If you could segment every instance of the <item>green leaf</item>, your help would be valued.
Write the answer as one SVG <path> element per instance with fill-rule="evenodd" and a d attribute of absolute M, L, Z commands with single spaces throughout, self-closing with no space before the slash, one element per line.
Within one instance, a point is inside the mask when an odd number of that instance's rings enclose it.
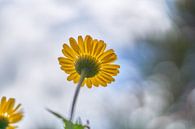
<path fill-rule="evenodd" d="M 50 109 L 46 109 L 46 110 L 58 118 L 65 122 L 68 121 L 68 120 L 61 115 L 55 112 Z"/>
<path fill-rule="evenodd" d="M 65 129 L 84 129 L 88 126 L 80 124 L 76 123 L 72 123 L 71 121 L 64 121 Z"/>
<path fill-rule="evenodd" d="M 90 128 L 86 125 L 82 125 L 82 124 L 77 122 L 75 123 L 74 123 L 71 121 L 65 118 L 61 115 L 49 109 L 46 109 L 46 110 L 58 118 L 62 120 L 64 124 L 64 128 L 67 129 L 84 129 L 88 128 L 88 129 Z"/>

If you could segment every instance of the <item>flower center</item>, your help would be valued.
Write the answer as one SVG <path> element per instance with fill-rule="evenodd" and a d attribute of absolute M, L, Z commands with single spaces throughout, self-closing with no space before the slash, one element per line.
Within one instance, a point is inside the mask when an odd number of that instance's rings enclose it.
<path fill-rule="evenodd" d="M 0 129 L 6 129 L 6 127 L 7 127 L 9 123 L 7 119 L 3 117 L 0 117 Z"/>
<path fill-rule="evenodd" d="M 78 57 L 80 58 L 76 61 L 75 66 L 76 71 L 77 71 L 80 75 L 83 70 L 85 71 L 85 75 L 87 78 L 95 76 L 99 71 L 99 64 L 96 60 L 96 59 L 90 56 L 85 56 L 81 57 Z"/>

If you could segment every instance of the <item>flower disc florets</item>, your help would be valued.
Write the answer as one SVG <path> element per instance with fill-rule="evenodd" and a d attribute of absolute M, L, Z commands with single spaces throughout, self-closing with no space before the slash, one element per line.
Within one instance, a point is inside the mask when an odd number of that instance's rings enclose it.
<path fill-rule="evenodd" d="M 99 71 L 99 64 L 95 59 L 95 58 L 87 56 L 82 56 L 84 57 L 80 57 L 76 62 L 75 65 L 76 70 L 80 75 L 83 70 L 85 73 L 85 75 L 87 78 L 95 76 Z"/>
<path fill-rule="evenodd" d="M 1 117 L 0 120 L 0 129 L 6 129 L 6 126 L 7 128 L 9 123 L 8 120 L 6 118 Z"/>

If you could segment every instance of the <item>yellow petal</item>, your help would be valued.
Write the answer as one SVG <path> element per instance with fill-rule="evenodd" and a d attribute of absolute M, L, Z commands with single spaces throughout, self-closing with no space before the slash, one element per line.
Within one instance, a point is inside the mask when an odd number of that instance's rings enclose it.
<path fill-rule="evenodd" d="M 120 68 L 120 65 L 113 64 L 107 63 L 109 64 L 101 64 L 101 67 L 104 68 L 108 68 L 115 69 Z"/>
<path fill-rule="evenodd" d="M 70 74 L 76 71 L 75 70 L 74 68 L 65 67 L 61 66 L 61 69 L 68 74 Z"/>
<path fill-rule="evenodd" d="M 74 80 L 76 78 L 77 74 L 77 72 L 75 72 L 71 74 L 67 77 L 68 82 L 69 81 Z"/>
<path fill-rule="evenodd" d="M 66 69 L 70 70 L 68 69 L 74 69 L 74 62 L 68 58 L 66 58 L 60 57 L 59 59 L 58 57 L 59 63 L 61 66 L 62 67 L 64 67 L 60 69 L 67 71 L 66 70 Z"/>
<path fill-rule="evenodd" d="M 84 54 L 84 50 L 85 50 L 84 46 L 84 42 L 82 36 L 78 36 L 78 45 L 81 51 L 80 55 L 81 54 Z"/>
<path fill-rule="evenodd" d="M 92 83 L 90 79 L 88 77 L 86 80 L 86 84 L 88 88 L 91 88 L 92 87 Z"/>
<path fill-rule="evenodd" d="M 68 68 L 72 67 L 70 68 L 74 67 L 73 68 L 75 67 L 73 62 L 71 63 L 67 63 L 60 61 L 59 64 L 64 67 L 70 67 Z"/>
<path fill-rule="evenodd" d="M 5 105 L 2 111 L 3 113 L 4 111 L 4 113 L 9 111 L 10 107 L 13 106 L 14 102 L 15 104 L 15 100 L 12 98 L 10 98 Z"/>
<path fill-rule="evenodd" d="M 63 45 L 63 50 L 62 51 L 65 56 L 69 58 L 75 59 L 76 57 L 74 51 L 66 44 Z"/>
<path fill-rule="evenodd" d="M 75 68 L 74 65 L 66 64 L 61 64 L 62 67 L 73 68 Z"/>
<path fill-rule="evenodd" d="M 14 123 L 18 122 L 23 118 L 23 114 L 20 112 L 17 113 L 10 116 L 9 121 L 10 123 Z"/>
<path fill-rule="evenodd" d="M 117 58 L 116 54 L 114 53 L 113 53 L 110 55 L 105 56 L 102 60 L 102 63 L 110 63 L 116 60 Z"/>
<path fill-rule="evenodd" d="M 97 45 L 97 48 L 94 53 L 94 56 L 97 58 L 103 53 L 106 47 L 106 44 L 101 40 L 100 40 Z"/>
<path fill-rule="evenodd" d="M 107 78 L 104 78 L 106 77 L 102 75 L 104 74 L 99 74 L 99 78 L 101 78 L 101 79 L 105 84 L 106 82 L 106 84 L 111 82 L 111 80 Z"/>
<path fill-rule="evenodd" d="M 98 39 L 97 41 L 96 39 L 92 41 L 92 50 L 91 55 L 94 56 L 94 54 L 95 54 L 98 47 Z"/>
<path fill-rule="evenodd" d="M 97 82 L 96 77 L 92 77 L 94 78 L 91 78 L 91 81 L 94 86 L 98 87 L 99 85 L 98 80 Z"/>
<path fill-rule="evenodd" d="M 102 69 L 101 71 L 104 73 L 114 76 L 116 76 L 119 72 L 119 70 L 117 69 Z"/>
<path fill-rule="evenodd" d="M 60 66 L 64 68 L 65 69 L 69 69 L 67 70 L 71 69 L 75 69 L 74 65 L 64 64 Z"/>
<path fill-rule="evenodd" d="M 90 54 L 91 52 L 92 42 L 91 44 L 92 40 L 91 36 L 87 35 L 85 38 L 84 44 L 85 48 L 85 53 L 86 53 Z"/>
<path fill-rule="evenodd" d="M 58 59 L 59 63 L 64 64 L 74 64 L 74 61 L 69 58 L 59 57 Z"/>
<path fill-rule="evenodd" d="M 97 58 L 105 51 L 106 45 L 104 42 L 105 41 L 100 40 L 99 42 L 99 46 L 100 45 L 98 50 L 97 51 Z"/>
<path fill-rule="evenodd" d="M 96 79 L 99 83 L 101 86 L 106 87 L 107 85 L 106 81 L 103 80 L 101 76 L 97 76 Z"/>
<path fill-rule="evenodd" d="M 6 97 L 4 95 L 1 99 L 1 104 L 5 102 L 6 101 Z"/>
<path fill-rule="evenodd" d="M 103 78 L 109 83 L 113 82 L 111 81 L 115 81 L 115 80 L 111 75 L 104 73 L 101 72 L 100 74 L 102 77 Z"/>
<path fill-rule="evenodd" d="M 0 110 L 0 114 L 2 112 L 6 104 L 6 97 L 2 97 L 1 99 Z"/>
<path fill-rule="evenodd" d="M 108 56 L 114 53 L 114 50 L 112 49 L 110 49 L 100 55 L 98 58 L 98 60 L 102 60 L 103 58 Z"/>
<path fill-rule="evenodd" d="M 16 129 L 16 126 L 10 126 L 5 129 Z"/>
<path fill-rule="evenodd" d="M 80 75 L 78 73 L 76 77 L 75 77 L 73 81 L 74 83 L 78 83 L 80 79 Z"/>
<path fill-rule="evenodd" d="M 71 37 L 69 40 L 71 46 L 77 55 L 79 55 L 80 51 L 80 49 L 75 39 Z"/>
<path fill-rule="evenodd" d="M 9 100 L 8 102 L 10 103 L 7 105 L 7 112 L 10 112 L 13 111 L 13 108 L 15 104 L 15 99 L 11 98 Z M 10 101 L 10 102 L 9 102 Z"/>

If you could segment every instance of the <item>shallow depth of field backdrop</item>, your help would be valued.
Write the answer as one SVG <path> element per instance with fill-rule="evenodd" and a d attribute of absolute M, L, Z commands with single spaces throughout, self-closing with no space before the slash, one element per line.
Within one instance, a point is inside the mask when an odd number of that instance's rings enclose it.
<path fill-rule="evenodd" d="M 93 38 L 102 39 L 108 44 L 108 48 L 114 48 L 118 57 L 117 64 L 121 64 L 120 73 L 116 78 L 116 81 L 105 88 L 102 87 L 89 89 L 85 87 L 81 89 L 76 109 L 75 118 L 80 116 L 84 123 L 89 120 L 92 129 L 189 129 L 194 127 L 195 114 L 194 109 L 195 105 L 194 74 L 195 57 L 193 41 L 194 28 L 194 4 L 192 0 L 185 0 L 181 1 L 177 0 L 177 4 L 172 0 L 66 0 L 0 0 L 0 96 L 15 97 L 18 102 L 22 103 L 24 111 L 24 118 L 19 125 L 19 129 L 63 129 L 61 122 L 44 109 L 48 107 L 68 117 L 73 94 L 76 87 L 73 83 L 66 80 L 67 75 L 63 73 L 60 69 L 57 58 L 62 55 L 61 51 L 63 43 L 68 42 L 69 37 L 75 37 L 90 34 Z"/>

